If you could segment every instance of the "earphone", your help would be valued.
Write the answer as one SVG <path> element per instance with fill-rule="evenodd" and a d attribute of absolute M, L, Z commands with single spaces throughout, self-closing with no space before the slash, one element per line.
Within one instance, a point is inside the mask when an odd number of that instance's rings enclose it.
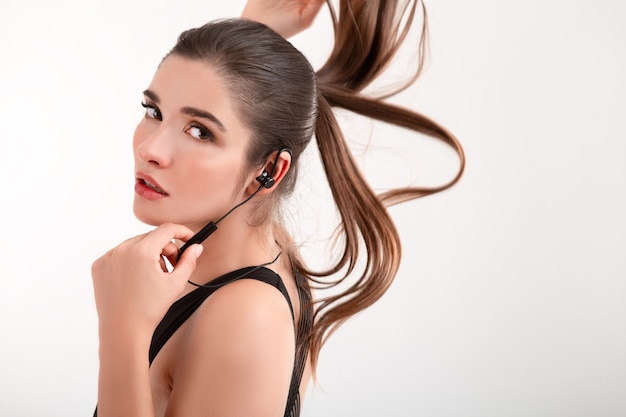
<path fill-rule="evenodd" d="M 275 182 L 274 178 L 265 170 L 264 170 L 260 176 L 256 177 L 256 180 L 260 182 L 262 186 L 263 187 L 267 189 L 272 188 Z"/>
<path fill-rule="evenodd" d="M 289 148 L 283 147 L 278 150 L 278 151 L 273 164 L 272 172 L 270 174 L 265 168 L 262 173 L 255 179 L 260 182 L 259 188 L 243 201 L 230 209 L 228 212 L 215 222 L 211 221 L 204 227 L 187 241 L 179 250 L 179 257 L 190 245 L 201 243 L 213 233 L 217 228 L 217 224 L 239 207 L 246 203 L 264 188 L 269 189 L 273 187 L 275 183 L 273 176 L 276 170 L 278 160 L 282 152 L 287 152 L 291 155 Z"/>
<path fill-rule="evenodd" d="M 291 156 L 291 151 L 288 147 L 283 147 L 279 149 L 275 159 L 271 174 L 267 172 L 267 170 L 263 170 L 262 174 L 257 177 L 256 176 L 256 180 L 260 182 L 262 187 L 269 189 L 273 187 L 275 183 L 273 176 L 275 172 L 277 163 L 281 153 L 284 152 L 288 152 Z"/>

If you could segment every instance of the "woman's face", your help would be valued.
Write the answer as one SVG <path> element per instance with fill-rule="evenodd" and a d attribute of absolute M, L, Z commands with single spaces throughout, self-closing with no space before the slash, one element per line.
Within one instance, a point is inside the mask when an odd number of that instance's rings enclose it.
<path fill-rule="evenodd" d="M 251 133 L 240 123 L 228 92 L 211 67 L 204 63 L 172 55 L 165 59 L 158 69 L 149 87 L 144 93 L 145 114 L 135 131 L 133 143 L 136 181 L 135 187 L 134 212 L 138 219 L 148 224 L 158 225 L 168 221 L 186 225 L 196 231 L 209 221 L 218 219 L 234 205 L 245 197 L 241 179 L 243 170 L 246 166 L 244 156 Z M 248 177 L 255 178 L 252 172 Z"/>

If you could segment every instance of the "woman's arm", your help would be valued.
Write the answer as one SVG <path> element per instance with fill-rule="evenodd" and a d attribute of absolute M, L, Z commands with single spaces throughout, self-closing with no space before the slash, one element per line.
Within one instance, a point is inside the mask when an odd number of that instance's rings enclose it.
<path fill-rule="evenodd" d="M 265 24 L 274 30 L 285 38 L 288 38 L 302 31 L 310 26 L 314 20 L 325 0 L 248 0 L 248 1 L 242 13 L 242 17 L 260 22 Z"/>
<path fill-rule="evenodd" d="M 169 307 L 181 294 L 189 277 L 195 268 L 197 258 L 202 248 L 195 245 L 183 254 L 177 263 L 178 250 L 171 241 L 175 239 L 188 240 L 194 232 L 181 225 L 165 224 L 147 234 L 130 239 L 108 252 L 93 264 L 92 273 L 99 325 L 99 352 L 100 366 L 98 384 L 98 417 L 119 416 L 154 417 L 154 413 L 149 373 L 148 353 L 153 331 Z M 168 273 L 162 258 L 164 254 L 176 268 Z"/>
<path fill-rule="evenodd" d="M 148 353 L 151 338 L 131 327 L 122 325 L 109 328 L 101 325 L 99 331 L 100 340 L 99 351 L 98 404 L 98 416 L 102 417 L 124 415 L 140 417 L 154 417 L 154 412 L 149 372 Z"/>

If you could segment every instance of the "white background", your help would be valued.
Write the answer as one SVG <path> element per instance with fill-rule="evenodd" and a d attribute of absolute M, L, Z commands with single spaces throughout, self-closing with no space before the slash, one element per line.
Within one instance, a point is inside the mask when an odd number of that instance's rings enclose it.
<path fill-rule="evenodd" d="M 432 54 L 422 80 L 395 101 L 415 108 L 443 123 L 459 136 L 468 154 L 468 169 L 462 182 L 449 192 L 391 209 L 404 240 L 404 259 L 399 276 L 387 295 L 374 307 L 350 321 L 324 348 L 319 369 L 320 387 L 309 393 L 302 416 L 626 416 L 626 163 L 626 28 L 626 6 L 619 0 L 560 0 L 495 1 L 429 0 Z M 0 1 L 0 200 L 3 262 L 0 271 L 0 416 L 90 416 L 96 401 L 97 359 L 97 325 L 90 278 L 90 263 L 102 253 L 128 237 L 148 229 L 132 217 L 133 170 L 130 145 L 133 129 L 141 115 L 140 98 L 162 56 L 169 50 L 179 32 L 213 18 L 238 15 L 245 2 L 176 1 Z M 371 154 L 362 159 L 366 173 L 377 186 L 404 185 L 409 179 L 431 185 L 453 174 L 456 161 L 448 150 L 400 130 L 379 128 L 346 115 L 346 130 L 354 140 L 372 134 L 386 142 L 373 142 Z M 292 40 L 319 67 L 332 43 L 327 13 L 323 12 L 312 29 Z M 311 180 L 317 168 L 311 157 L 293 213 L 305 226 L 327 199 Z M 315 243 L 314 229 L 299 232 Z"/>

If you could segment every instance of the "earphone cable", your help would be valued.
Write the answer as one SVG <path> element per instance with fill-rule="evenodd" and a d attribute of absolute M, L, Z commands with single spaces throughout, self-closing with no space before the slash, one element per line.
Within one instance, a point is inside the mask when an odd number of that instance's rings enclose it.
<path fill-rule="evenodd" d="M 193 282 L 189 280 L 187 282 L 192 285 L 199 288 L 218 288 L 240 279 L 262 268 L 274 264 L 278 260 L 282 253 L 281 250 L 274 259 L 270 261 L 263 264 L 258 265 L 254 267 L 250 270 L 224 283 L 220 284 L 198 284 Z"/>

